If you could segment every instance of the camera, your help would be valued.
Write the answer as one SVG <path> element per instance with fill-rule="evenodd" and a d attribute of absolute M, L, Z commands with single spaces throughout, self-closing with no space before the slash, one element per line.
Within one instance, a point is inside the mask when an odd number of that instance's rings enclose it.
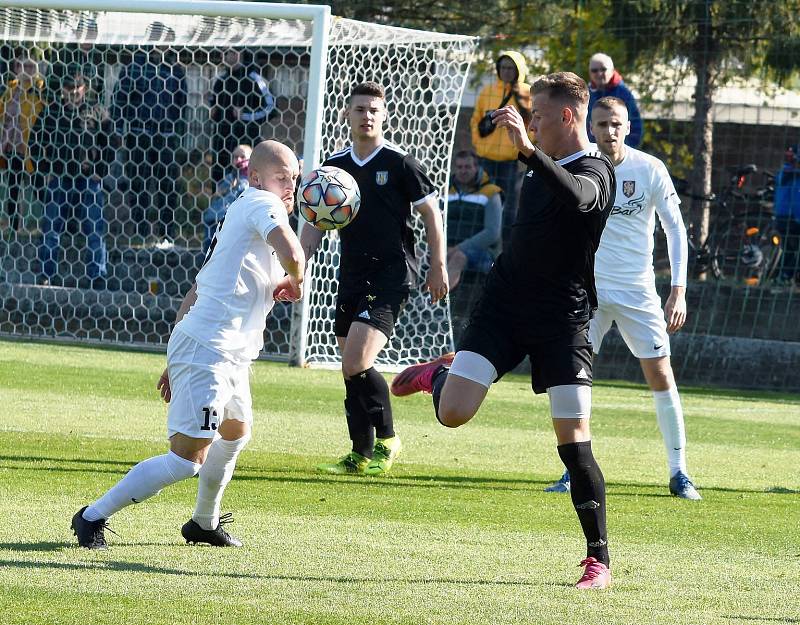
<path fill-rule="evenodd" d="M 496 127 L 492 119 L 492 114 L 495 110 L 488 110 L 478 124 L 478 132 L 481 137 L 486 137 L 492 133 L 496 128 Z"/>

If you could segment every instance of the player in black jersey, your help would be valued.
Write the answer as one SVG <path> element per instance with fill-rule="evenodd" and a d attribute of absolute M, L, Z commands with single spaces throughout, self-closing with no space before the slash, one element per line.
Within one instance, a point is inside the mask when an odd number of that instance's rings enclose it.
<path fill-rule="evenodd" d="M 496 125 L 507 130 L 528 170 L 524 179 L 509 248 L 499 256 L 488 277 L 484 293 L 474 310 L 454 360 L 449 354 L 433 362 L 410 367 L 396 377 L 391 386 L 394 395 L 405 395 L 418 391 L 432 392 L 439 422 L 451 428 L 465 424 L 475 415 L 492 383 L 519 364 L 526 355 L 530 357 L 533 392 L 548 393 L 559 454 L 572 476 L 572 500 L 587 541 L 587 555 L 578 588 L 604 588 L 611 584 L 606 528 L 604 478 L 592 454 L 589 423 L 591 405 L 592 351 L 588 336 L 589 320 L 597 304 L 594 282 L 594 255 L 615 197 L 614 165 L 589 142 L 586 131 L 588 92 L 585 82 L 573 73 L 561 73 L 547 75 L 532 84 L 533 118 L 531 125 L 537 139 L 537 147 L 531 144 L 521 117 L 511 106 L 497 110 L 493 118 Z"/>
<path fill-rule="evenodd" d="M 401 449 L 401 442 L 394 429 L 388 384 L 373 366 L 375 359 L 390 338 L 397 316 L 408 298 L 412 277 L 417 271 L 413 232 L 410 223 L 412 206 L 422 216 L 430 252 L 430 268 L 425 286 L 435 303 L 448 292 L 442 220 L 434 185 L 413 157 L 384 139 L 383 128 L 387 115 L 384 91 L 378 83 L 366 82 L 354 87 L 350 95 L 347 112 L 352 136 L 352 146 L 330 156 L 324 163 L 345 170 L 357 180 L 361 194 L 361 205 L 357 218 L 340 232 L 341 257 L 334 329 L 342 357 L 342 370 L 346 392 L 344 403 L 352 450 L 335 463 L 319 465 L 318 470 L 334 474 L 350 473 L 379 475 L 388 471 Z M 323 233 L 311 227 L 303 227 L 301 242 L 308 259 L 318 248 Z"/>

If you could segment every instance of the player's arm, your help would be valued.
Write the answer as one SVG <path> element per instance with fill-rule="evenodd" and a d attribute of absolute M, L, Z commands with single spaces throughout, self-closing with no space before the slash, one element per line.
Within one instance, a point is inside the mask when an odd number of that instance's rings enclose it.
<path fill-rule="evenodd" d="M 613 186 L 613 179 L 606 179 L 594 171 L 583 174 L 574 175 L 558 164 L 552 159 L 534 146 L 529 136 L 525 125 L 520 114 L 514 107 L 507 106 L 494 112 L 493 117 L 496 125 L 506 129 L 511 140 L 520 153 L 520 159 L 536 172 L 543 181 L 550 186 L 554 193 L 565 201 L 570 206 L 574 206 L 582 212 L 605 208 Z"/>
<path fill-rule="evenodd" d="M 324 235 L 324 232 L 308 224 L 303 223 L 300 235 L 300 244 L 306 259 L 311 259 L 315 254 Z"/>
<path fill-rule="evenodd" d="M 667 246 L 671 272 L 671 291 L 664 308 L 668 332 L 672 333 L 680 330 L 686 321 L 687 311 L 685 296 L 687 280 L 688 250 L 686 230 L 680 210 L 680 201 L 666 169 L 658 172 L 660 180 L 654 186 L 654 193 L 659 199 L 655 206 L 657 214 L 667 239 Z"/>
<path fill-rule="evenodd" d="M 435 195 L 425 197 L 419 204 L 414 205 L 415 209 L 420 213 L 424 226 L 430 254 L 430 268 L 425 285 L 426 289 L 430 292 L 432 302 L 436 302 L 446 296 L 449 288 L 446 264 L 445 244 L 442 218 Z"/>
<path fill-rule="evenodd" d="M 305 256 L 300 242 L 295 234 L 288 225 L 281 225 L 272 229 L 267 236 L 267 241 L 274 249 L 281 265 L 287 274 L 278 284 L 273 292 L 274 299 L 281 301 L 296 301 L 302 298 L 302 286 L 305 269 Z"/>
<path fill-rule="evenodd" d="M 587 212 L 604 209 L 611 194 L 613 183 L 611 166 L 608 167 L 608 177 L 604 178 L 600 170 L 592 168 L 578 174 L 574 174 L 568 171 L 540 150 L 536 148 L 533 153 L 524 161 L 552 190 L 561 199 L 569 206 L 573 206 L 582 212 Z"/>
<path fill-rule="evenodd" d="M 195 282 L 185 296 L 180 306 L 176 315 L 176 324 L 181 320 L 197 300 L 196 285 Z M 165 368 L 160 377 L 157 383 L 157 389 L 165 402 L 169 403 L 171 399 L 171 391 L 168 368 Z"/>

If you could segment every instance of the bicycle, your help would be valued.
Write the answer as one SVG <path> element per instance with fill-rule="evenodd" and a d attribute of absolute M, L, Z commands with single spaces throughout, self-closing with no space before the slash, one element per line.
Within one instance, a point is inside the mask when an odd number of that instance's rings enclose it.
<path fill-rule="evenodd" d="M 690 191 L 685 180 L 673 177 L 678 195 L 711 203 L 711 216 L 708 233 L 704 241 L 699 241 L 699 230 L 692 221 L 687 225 L 687 236 L 689 248 L 688 275 L 694 279 L 709 274 L 718 280 L 736 281 L 751 286 L 767 283 L 775 277 L 779 267 L 782 253 L 781 238 L 775 227 L 771 212 L 769 174 L 765 172 L 768 182 L 754 193 L 748 194 L 742 191 L 749 177 L 759 171 L 755 163 L 728 168 L 728 182 L 720 194 L 699 195 Z"/>

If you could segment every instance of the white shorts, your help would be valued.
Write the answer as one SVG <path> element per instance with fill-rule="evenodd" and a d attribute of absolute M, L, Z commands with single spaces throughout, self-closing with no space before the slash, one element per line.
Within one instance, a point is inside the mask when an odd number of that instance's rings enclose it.
<path fill-rule="evenodd" d="M 595 353 L 599 354 L 603 338 L 614 320 L 626 344 L 636 358 L 656 358 L 670 355 L 670 344 L 660 298 L 655 291 L 635 291 L 598 289 L 598 308 L 590 323 L 589 337 Z"/>
<path fill-rule="evenodd" d="M 220 354 L 202 345 L 178 329 L 173 331 L 168 344 L 167 359 L 172 397 L 169 404 L 167 424 L 169 437 L 177 433 L 196 438 L 213 438 L 220 423 L 226 419 L 235 419 L 252 425 L 252 403 L 249 385 L 249 364 L 236 363 L 226 359 Z"/>

